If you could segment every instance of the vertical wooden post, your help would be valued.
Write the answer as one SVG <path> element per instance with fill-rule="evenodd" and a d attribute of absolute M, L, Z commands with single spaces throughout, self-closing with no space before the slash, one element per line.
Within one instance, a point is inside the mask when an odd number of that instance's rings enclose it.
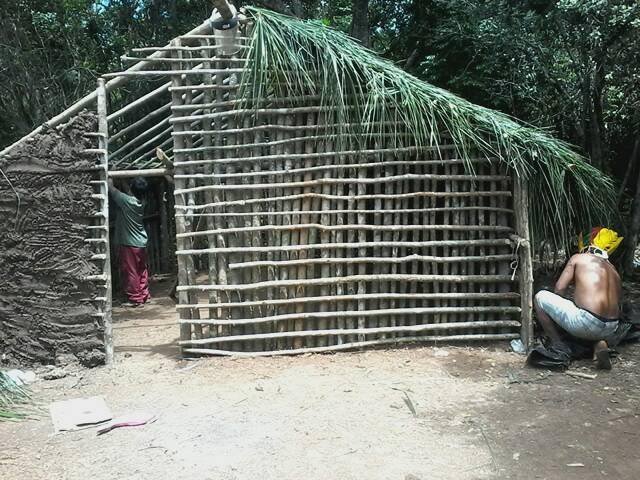
<path fill-rule="evenodd" d="M 533 342 L 533 318 L 532 314 L 533 302 L 533 276 L 532 253 L 529 230 L 528 191 L 526 180 L 516 176 L 514 179 L 514 204 L 515 226 L 518 236 L 522 238 L 519 250 L 519 263 L 520 267 L 519 282 L 521 301 L 521 339 L 528 351 Z"/>
<path fill-rule="evenodd" d="M 211 253 L 208 256 L 208 272 L 210 284 L 218 284 L 220 272 L 218 270 L 219 255 Z M 212 129 L 214 125 L 214 121 L 205 119 L 202 126 L 202 143 L 203 147 L 210 147 L 214 145 L 214 139 L 210 133 L 203 133 Z M 206 219 L 207 230 L 213 230 L 221 228 L 220 222 L 223 220 L 209 215 Z M 202 39 L 200 43 L 203 48 L 201 52 L 202 57 L 206 58 L 212 54 L 206 47 L 212 46 L 208 39 Z M 212 103 L 216 94 L 207 89 L 203 93 L 204 96 L 203 101 L 206 105 Z M 204 199 L 206 203 L 212 203 L 220 199 L 214 198 L 214 194 L 211 190 L 204 193 Z M 217 240 L 216 235 L 207 235 L 207 247 L 212 248 L 217 246 Z M 210 86 L 214 85 L 214 77 L 210 74 L 204 74 L 202 82 L 206 85 Z M 209 303 L 214 304 L 218 302 L 219 298 L 218 292 L 212 291 L 208 294 Z M 208 318 L 213 319 L 219 318 L 220 309 L 209 309 Z M 218 336 L 218 327 L 213 325 L 209 327 L 209 336 L 212 337 Z M 206 60 L 203 64 L 203 68 L 210 69 L 213 67 L 213 62 Z M 208 167 L 204 167 L 206 173 L 210 174 L 214 173 L 214 165 Z M 207 114 L 213 113 L 215 109 L 204 109 L 202 113 Z M 214 154 L 215 158 L 219 158 L 219 154 L 217 150 Z M 222 136 L 218 135 L 215 140 L 217 142 Z M 227 276 L 222 272 L 223 278 Z M 219 72 L 218 76 L 223 75 Z"/>
<path fill-rule="evenodd" d="M 184 255 L 177 255 L 178 279 L 178 284 L 183 286 L 190 284 L 187 264 L 188 258 Z M 186 216 L 176 216 L 176 234 L 184 234 L 187 230 L 187 225 Z M 191 340 L 192 332 L 192 328 L 190 324 L 180 324 L 180 340 Z M 186 173 L 184 167 L 179 164 L 185 159 L 182 153 L 174 153 L 175 171 L 176 174 L 182 174 Z M 195 309 L 178 309 L 180 319 L 189 319 L 194 318 Z M 181 91 L 172 90 L 172 105 L 176 106 L 183 104 Z M 178 294 L 178 304 L 190 304 L 190 294 L 186 291 L 180 291 Z M 185 144 L 183 136 L 174 136 L 174 150 L 185 149 Z M 188 239 L 176 237 L 176 251 L 185 250 Z M 174 74 L 171 78 L 171 83 L 173 87 L 177 87 L 182 84 L 180 74 Z M 175 190 L 186 188 L 186 181 L 180 178 L 175 178 Z M 174 196 L 176 206 L 184 206 L 186 202 L 182 193 Z M 184 130 L 184 123 L 179 122 L 174 124 L 174 131 L 178 132 Z M 170 44 L 175 47 L 180 45 L 179 40 L 174 39 Z M 181 65 L 177 62 L 172 64 L 172 68 L 177 70 Z M 174 111 L 171 115 L 176 116 L 180 115 L 179 111 Z M 173 58 L 179 58 L 177 55 Z"/>
<path fill-rule="evenodd" d="M 372 224 L 382 226 L 385 215 L 379 213 L 383 208 L 383 203 L 382 198 L 376 198 L 373 203 L 374 211 L 370 216 L 372 219 Z M 372 237 L 373 243 L 372 247 L 373 257 L 382 258 L 382 250 L 378 243 L 382 241 L 383 235 L 382 230 L 374 230 Z M 371 282 L 371 294 L 386 293 L 385 289 L 385 282 Z M 377 318 L 372 318 L 369 323 L 373 328 L 386 326 L 386 317 L 381 317 Z M 379 275 L 386 273 L 386 266 L 375 263 L 372 266 L 372 273 Z M 384 300 L 373 301 L 369 303 L 374 308 L 383 310 L 387 308 L 387 302 Z M 382 165 L 378 165 L 372 169 L 372 174 L 374 178 L 382 177 Z M 375 183 L 373 186 L 373 195 L 382 195 L 382 183 Z M 383 140 L 376 138 L 373 142 L 373 148 L 377 150 L 382 148 L 381 143 Z M 380 154 L 375 156 L 375 161 L 381 162 L 384 157 Z M 383 334 L 379 338 L 386 338 L 387 334 Z"/>
<path fill-rule="evenodd" d="M 105 240 L 103 244 L 105 257 L 103 271 L 106 278 L 104 307 L 103 310 L 103 319 L 105 350 L 105 363 L 108 365 L 113 363 L 114 357 L 113 331 L 112 328 L 112 286 L 110 252 L 108 185 L 108 134 L 107 111 L 107 93 L 104 79 L 100 78 L 97 83 L 97 104 L 99 143 L 99 149 L 103 150 L 101 157 L 100 182 L 99 186 L 100 192 L 103 196 L 101 212 L 104 223 L 104 229 L 101 230 L 101 234 Z"/>
<path fill-rule="evenodd" d="M 358 226 L 366 224 L 366 214 L 362 213 L 367 207 L 365 200 L 358 200 L 357 204 L 358 213 L 356 216 Z M 367 284 L 360 280 L 357 284 L 357 295 L 364 296 L 367 292 Z M 357 239 L 358 243 L 364 244 L 368 241 L 366 233 L 363 229 L 359 228 L 357 234 Z M 366 195 L 366 185 L 363 183 L 358 183 L 357 190 L 357 195 L 361 197 Z M 357 319 L 357 327 L 363 330 L 366 326 L 366 316 L 359 316 Z M 357 302 L 357 311 L 363 311 L 367 309 L 368 304 L 364 299 Z M 358 264 L 358 275 L 365 275 L 367 267 L 365 263 Z M 367 172 L 362 168 L 357 168 L 357 178 L 362 179 L 366 177 Z M 357 252 L 357 256 L 362 257 L 366 257 L 367 253 L 367 248 L 359 248 Z M 364 342 L 366 338 L 364 334 L 359 334 L 357 338 L 358 342 Z M 362 161 L 366 161 L 366 157 Z"/>
<path fill-rule="evenodd" d="M 197 276 L 197 268 L 202 260 L 200 256 L 189 255 L 185 258 L 186 262 L 188 285 L 195 285 Z M 191 232 L 198 229 L 198 222 L 190 215 L 185 218 L 185 227 L 186 231 Z M 185 200 L 190 209 L 186 210 L 187 215 L 193 213 L 192 207 L 197 203 L 195 198 L 197 193 L 193 192 L 186 195 Z M 192 335 L 197 339 L 202 338 L 202 325 L 194 322 L 191 326 Z M 193 105 L 194 101 L 192 90 L 186 90 L 181 105 Z M 189 150 L 193 148 L 193 135 L 184 135 L 181 139 L 184 143 L 184 148 Z M 189 304 L 199 303 L 199 297 L 197 292 L 188 292 Z M 181 51 L 179 50 L 175 52 L 175 58 L 184 58 L 189 59 L 191 55 L 191 51 Z M 194 160 L 199 154 L 188 153 L 181 158 L 177 156 L 174 158 L 183 161 Z M 173 62 L 172 67 L 178 69 L 182 69 L 189 68 L 189 62 Z M 185 245 L 188 249 L 192 249 L 196 248 L 194 238 L 188 238 Z M 194 308 L 191 313 L 191 319 L 200 319 L 200 308 Z M 190 85 L 193 81 L 192 75 L 186 75 L 182 81 L 182 85 Z M 187 187 L 192 188 L 196 186 L 195 178 L 189 178 L 186 182 Z M 195 173 L 193 167 L 184 169 L 185 172 L 191 174 Z M 177 46 L 181 46 L 181 39 L 176 39 Z M 182 100 L 183 95 L 179 96 Z"/>
<path fill-rule="evenodd" d="M 299 224 L 301 216 L 298 214 L 306 207 L 303 207 L 303 200 L 295 200 L 291 201 L 292 211 L 294 212 L 291 216 L 291 225 Z M 315 339 L 308 339 L 302 336 L 293 339 L 293 348 L 302 348 L 308 346 L 314 346 Z M 301 318 L 294 320 L 294 330 L 302 331 L 308 329 L 313 329 L 313 323 Z M 299 231 L 293 230 L 290 233 L 290 241 L 292 245 L 296 245 L 306 241 L 306 235 Z M 302 287 L 292 287 L 289 294 L 291 298 L 303 297 L 306 295 L 306 290 Z M 292 117 L 295 127 L 303 127 L 305 123 L 305 119 L 303 114 L 297 114 Z M 303 153 L 303 145 L 299 142 L 294 142 L 291 148 L 292 154 L 297 155 Z M 290 276 L 297 279 L 301 276 L 306 276 L 306 269 L 301 269 L 298 271 L 295 267 L 290 270 Z M 300 252 L 291 251 L 288 256 L 292 260 L 297 260 L 301 258 Z M 294 138 L 304 135 L 304 129 L 299 129 L 292 134 Z M 300 173 L 289 177 L 294 182 L 302 180 Z M 302 193 L 303 189 L 287 189 L 288 194 Z M 289 169 L 295 164 L 291 163 L 285 168 Z M 297 305 L 293 311 L 298 312 Z"/>
<path fill-rule="evenodd" d="M 313 210 L 322 210 L 320 217 L 314 215 L 311 221 L 324 225 L 345 224 L 341 219 L 342 214 L 336 215 L 335 224 L 331 220 L 331 201 L 326 198 L 318 202 L 313 202 Z M 326 138 L 322 144 L 318 142 L 314 147 L 310 142 L 306 142 L 307 152 L 320 151 L 330 152 L 334 151 L 333 141 Z M 336 242 L 339 234 L 342 242 L 342 232 L 331 232 L 324 229 L 320 234 L 320 242 L 326 244 Z M 336 274 L 338 266 L 322 265 L 319 270 L 321 278 L 328 278 L 332 276 L 340 276 L 342 273 Z M 320 296 L 342 295 L 342 285 L 336 285 L 335 291 L 328 285 L 320 288 Z M 342 344 L 342 336 L 318 338 L 317 346 L 322 347 L 333 344 L 337 341 Z M 317 126 L 331 124 L 330 112 L 320 112 L 315 122 Z M 331 309 L 336 310 L 342 309 L 342 304 L 332 305 L 328 302 L 323 302 L 318 307 L 319 312 L 327 312 Z M 336 320 L 319 320 L 318 329 L 322 330 L 326 328 L 336 328 Z M 329 258 L 333 255 L 337 257 L 341 256 L 335 251 L 326 248 L 319 252 L 322 258 Z M 335 186 L 327 185 L 322 187 L 322 193 L 326 195 L 336 194 Z M 339 161 L 339 157 L 328 157 L 324 164 L 329 165 Z M 326 170 L 322 178 L 331 178 L 331 170 Z M 309 114 L 307 125 L 312 125 L 313 117 Z M 317 239 L 309 240 L 309 243 L 316 243 Z M 313 161 L 306 164 L 311 167 Z M 313 273 L 308 278 L 313 278 Z M 309 221 L 308 215 L 305 221 Z M 340 266 L 340 272 L 342 272 L 342 266 Z"/>
<path fill-rule="evenodd" d="M 167 212 L 168 204 L 168 196 L 167 181 L 163 179 L 159 186 L 159 200 L 158 205 L 160 224 L 159 260 L 160 270 L 162 273 L 166 273 L 170 271 L 169 261 L 170 251 L 169 229 L 168 224 L 170 217 Z"/>

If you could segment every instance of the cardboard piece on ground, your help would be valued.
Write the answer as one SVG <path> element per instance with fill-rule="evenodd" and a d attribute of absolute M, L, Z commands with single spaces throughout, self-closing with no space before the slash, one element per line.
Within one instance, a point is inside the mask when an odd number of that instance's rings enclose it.
<path fill-rule="evenodd" d="M 56 433 L 67 431 L 72 431 L 92 427 L 112 419 L 112 415 L 102 395 L 93 397 L 73 399 L 52 403 L 49 408 L 52 421 Z"/>

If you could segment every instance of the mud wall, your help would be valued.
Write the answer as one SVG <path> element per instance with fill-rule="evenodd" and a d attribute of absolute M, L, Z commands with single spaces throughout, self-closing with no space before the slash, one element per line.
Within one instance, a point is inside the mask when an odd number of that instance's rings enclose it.
<path fill-rule="evenodd" d="M 84 149 L 96 148 L 97 140 L 85 134 L 96 130 L 96 119 L 93 114 L 83 113 L 65 125 L 48 130 L 17 147 L 6 158 L 0 158 L 0 287 L 0 357 L 4 363 L 25 365 L 37 363 L 53 363 L 72 354 L 84 365 L 95 365 L 104 362 L 103 324 L 101 318 L 92 316 L 97 311 L 91 299 L 96 297 L 96 285 L 86 280 L 85 276 L 100 273 L 90 259 L 93 251 L 85 241 L 97 203 L 90 197 L 94 192 L 90 181 L 97 178 L 95 154 L 82 153 Z"/>

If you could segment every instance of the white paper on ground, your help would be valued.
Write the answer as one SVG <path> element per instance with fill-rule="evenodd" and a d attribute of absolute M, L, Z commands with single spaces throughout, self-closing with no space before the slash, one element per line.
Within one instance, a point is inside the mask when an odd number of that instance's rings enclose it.
<path fill-rule="evenodd" d="M 112 415 L 102 396 L 94 396 L 96 397 L 71 399 L 52 403 L 49 408 L 55 432 L 70 431 L 91 427 L 105 422 L 112 419 Z"/>

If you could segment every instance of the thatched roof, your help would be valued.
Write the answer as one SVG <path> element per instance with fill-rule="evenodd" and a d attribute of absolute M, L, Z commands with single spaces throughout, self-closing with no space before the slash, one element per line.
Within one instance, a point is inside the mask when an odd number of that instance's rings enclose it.
<path fill-rule="evenodd" d="M 320 105 L 337 111 L 336 115 L 343 125 L 361 124 L 364 128 L 341 127 L 336 133 L 336 138 L 348 137 L 351 142 L 363 144 L 382 131 L 384 120 L 400 120 L 399 133 L 410 131 L 410 138 L 399 134 L 395 140 L 399 147 L 408 142 L 420 146 L 436 146 L 446 135 L 451 137 L 460 157 L 465 160 L 478 156 L 503 163 L 519 176 L 529 182 L 531 219 L 534 238 L 550 240 L 559 245 L 570 246 L 578 231 L 608 220 L 614 210 L 614 192 L 612 180 L 590 164 L 568 144 L 553 137 L 541 129 L 526 125 L 503 113 L 473 104 L 443 89 L 436 87 L 413 76 L 375 54 L 344 34 L 329 28 L 317 21 L 303 21 L 251 6 L 248 10 L 255 22 L 248 57 L 249 72 L 240 95 L 248 103 L 259 102 L 271 95 L 280 96 L 315 93 L 320 96 Z M 470 161 L 466 169 L 473 171 Z"/>

